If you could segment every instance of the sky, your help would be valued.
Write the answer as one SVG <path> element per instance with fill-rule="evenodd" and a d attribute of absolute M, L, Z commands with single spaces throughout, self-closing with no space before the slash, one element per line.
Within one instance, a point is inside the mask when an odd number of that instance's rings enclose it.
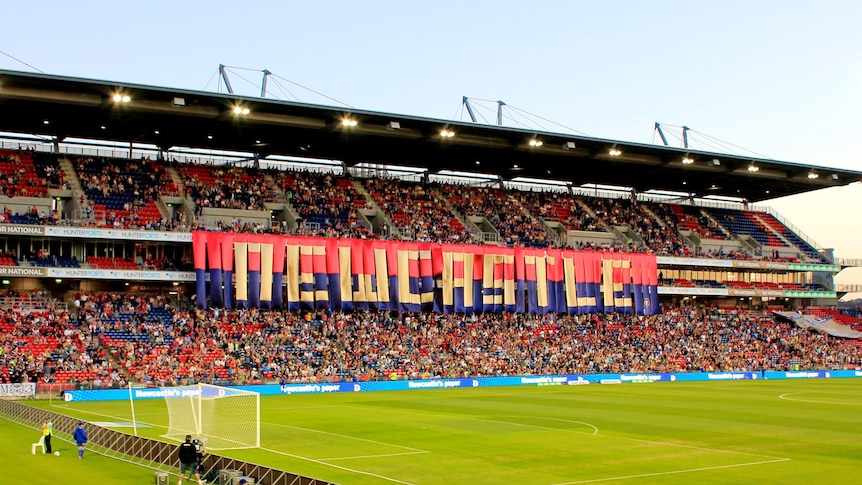
<path fill-rule="evenodd" d="M 741 153 L 739 147 L 769 159 L 862 171 L 862 2 L 775 0 L 672 1 L 486 0 L 417 2 L 403 1 L 261 1 L 244 4 L 234 1 L 95 1 L 75 2 L 48 0 L 40 2 L 11 2 L 3 7 L 4 27 L 0 31 L 0 68 L 167 87 L 225 92 L 216 75 L 219 63 L 230 67 L 231 85 L 238 94 L 259 95 L 262 69 L 273 72 L 269 97 L 466 122 L 461 97 L 475 98 L 479 112 L 492 122 L 491 101 L 501 100 L 518 110 L 551 121 L 530 127 L 631 142 L 658 143 L 653 123 L 665 125 L 671 145 L 679 146 L 680 125 L 692 128 L 692 147 L 714 152 L 716 140 L 724 141 L 721 152 Z M 839 258 L 862 258 L 862 183 L 770 201 L 766 203 L 822 247 L 834 248 Z M 862 284 L 862 268 L 842 272 L 837 282 Z M 516 117 L 506 124 L 518 127 Z"/>

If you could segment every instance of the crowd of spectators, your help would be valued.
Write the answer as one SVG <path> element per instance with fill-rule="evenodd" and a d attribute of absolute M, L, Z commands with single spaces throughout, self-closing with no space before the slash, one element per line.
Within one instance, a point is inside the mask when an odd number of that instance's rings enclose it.
<path fill-rule="evenodd" d="M 385 178 L 369 178 L 364 181 L 365 187 L 380 208 L 389 218 L 396 227 L 401 239 L 421 242 L 466 243 L 476 242 L 478 237 L 471 229 L 466 227 L 445 207 L 445 203 L 435 195 L 435 188 L 430 184 L 409 182 L 397 179 Z"/>
<path fill-rule="evenodd" d="M 49 306 L 42 310 L 10 309 L 0 315 L 2 353 L 0 367 L 3 380 L 59 381 L 98 387 L 124 386 L 126 380 L 158 386 L 200 382 L 228 384 L 270 382 L 285 383 L 594 373 L 862 369 L 862 345 L 856 340 L 833 337 L 774 320 L 767 314 L 707 306 L 667 308 L 659 315 L 592 314 L 578 315 L 396 313 L 377 311 L 335 312 L 297 312 L 258 310 L 191 309 L 158 295 L 84 293 L 75 295 L 72 312 Z"/>
<path fill-rule="evenodd" d="M 0 149 L 0 195 L 11 197 L 44 197 L 48 188 L 59 188 L 65 185 L 65 175 L 56 164 L 44 163 L 41 159 L 38 165 L 33 162 L 36 152 L 29 150 L 16 150 Z"/>
<path fill-rule="evenodd" d="M 268 180 L 269 172 L 259 169 L 227 165 L 222 166 L 204 165 L 184 165 L 177 170 L 184 181 L 185 187 L 188 194 L 194 202 L 197 210 L 205 208 L 214 208 L 248 210 L 265 210 L 264 203 L 278 200 L 278 193 Z"/>
<path fill-rule="evenodd" d="M 4 309 L 0 315 L 0 382 L 30 382 L 51 383 L 58 379 L 75 384 L 91 384 L 97 380 L 101 386 L 104 381 L 110 384 L 124 382 L 117 371 L 110 366 L 95 335 L 76 324 L 71 317 L 71 313 L 58 304 L 45 292 L 18 292 L 11 290 L 2 294 Z"/>
<path fill-rule="evenodd" d="M 512 247 L 545 247 L 550 246 L 551 237 L 541 223 L 527 211 L 522 203 L 518 200 L 521 193 L 517 191 L 507 191 L 492 187 L 479 187 L 451 184 L 440 184 L 439 187 L 442 194 L 455 210 L 468 217 L 472 216 L 483 217 L 498 231 L 501 244 Z"/>
<path fill-rule="evenodd" d="M 365 238 L 373 237 L 372 232 L 359 219 L 359 210 L 372 208 L 369 201 L 353 184 L 352 180 L 329 173 L 283 171 L 277 174 L 276 183 L 282 188 L 286 200 L 295 209 L 302 220 L 298 227 L 298 231 L 316 235 L 336 237 Z"/>

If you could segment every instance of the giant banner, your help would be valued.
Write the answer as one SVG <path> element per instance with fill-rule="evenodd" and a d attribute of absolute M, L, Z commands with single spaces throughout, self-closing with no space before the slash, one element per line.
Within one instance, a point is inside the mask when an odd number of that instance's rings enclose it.
<path fill-rule="evenodd" d="M 285 308 L 292 310 L 363 310 L 433 311 L 445 313 L 522 312 L 538 314 L 608 312 L 658 314 L 657 263 L 654 255 L 548 249 L 502 247 L 290 236 L 267 236 L 204 232 L 194 232 L 193 241 L 198 307 Z M 210 280 L 208 295 L 206 282 L 207 274 Z"/>

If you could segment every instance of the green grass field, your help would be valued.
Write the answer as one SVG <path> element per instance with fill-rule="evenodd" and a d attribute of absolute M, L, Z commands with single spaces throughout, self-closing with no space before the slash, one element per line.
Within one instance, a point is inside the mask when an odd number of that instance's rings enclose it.
<path fill-rule="evenodd" d="M 262 449 L 220 452 L 230 456 L 345 485 L 417 484 L 516 484 L 555 485 L 589 483 L 667 484 L 672 483 L 798 484 L 852 482 L 862 462 L 862 379 L 791 380 L 492 388 L 262 397 Z M 45 484 L 69 483 L 116 484 L 153 484 L 153 471 L 94 454 L 78 461 L 71 443 L 58 443 L 62 457 L 31 456 L 29 447 L 39 432 L 0 419 L 0 453 L 8 483 Z M 68 403 L 39 401 L 33 404 L 90 421 L 130 421 L 128 402 Z M 162 401 L 137 401 L 137 421 L 151 425 L 138 433 L 157 438 L 167 423 Z"/>

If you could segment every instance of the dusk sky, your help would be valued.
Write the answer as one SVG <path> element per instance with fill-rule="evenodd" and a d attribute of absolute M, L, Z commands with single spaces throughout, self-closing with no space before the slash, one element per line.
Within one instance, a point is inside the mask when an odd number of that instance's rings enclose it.
<path fill-rule="evenodd" d="M 659 143 L 652 127 L 656 121 L 668 127 L 671 145 L 679 146 L 679 125 L 694 129 L 691 147 L 711 151 L 757 154 L 765 158 L 862 171 L 862 1 L 726 1 L 718 2 L 664 1 L 475 1 L 255 2 L 197 1 L 155 2 L 64 1 L 14 2 L 3 6 L 4 27 L 0 32 L 0 69 L 5 69 L 207 91 L 218 91 L 217 65 L 235 66 L 231 80 L 236 92 L 258 96 L 262 69 L 273 72 L 269 97 L 338 106 L 334 99 L 359 109 L 468 121 L 461 108 L 461 97 L 505 101 L 508 105 L 546 120 L 529 127 L 632 142 Z M 862 183 L 766 202 L 822 247 L 834 247 L 839 258 L 862 258 Z M 862 283 L 862 270 L 841 274 L 840 283 Z M 525 120 L 511 119 L 506 124 L 516 126 Z"/>

